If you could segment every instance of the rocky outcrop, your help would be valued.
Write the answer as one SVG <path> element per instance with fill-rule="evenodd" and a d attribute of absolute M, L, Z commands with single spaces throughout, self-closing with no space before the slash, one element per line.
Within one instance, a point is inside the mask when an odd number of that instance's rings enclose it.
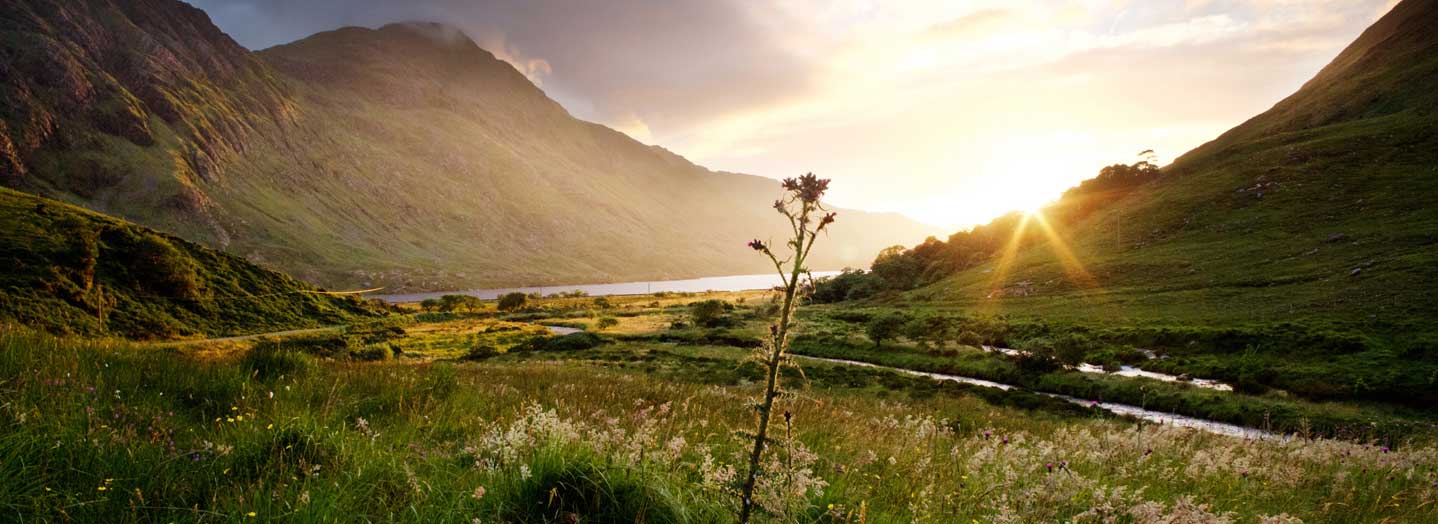
<path fill-rule="evenodd" d="M 191 172 L 214 175 L 227 156 L 242 149 L 247 136 L 260 124 L 283 119 L 293 107 L 283 85 L 267 67 L 213 25 L 204 12 L 174 0 L 10 0 L 0 6 L 0 92 L 0 179 L 7 185 L 23 187 L 42 186 L 67 193 L 71 182 L 60 176 L 41 181 L 28 180 L 34 164 L 46 150 L 115 150 L 114 138 L 144 149 L 158 145 L 170 150 L 199 152 L 182 156 Z M 156 125 L 174 128 L 162 133 Z"/>

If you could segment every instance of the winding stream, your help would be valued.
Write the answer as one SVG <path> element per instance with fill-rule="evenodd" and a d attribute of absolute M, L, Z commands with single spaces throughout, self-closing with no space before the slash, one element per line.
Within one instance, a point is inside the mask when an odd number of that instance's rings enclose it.
<path fill-rule="evenodd" d="M 1252 439 L 1285 438 L 1282 434 L 1243 426 L 1149 409 L 1125 404 L 1087 400 L 1060 394 L 1034 391 L 1035 394 L 1061 399 L 1079 405 L 1103 409 L 1116 414 L 1132 417 L 1159 424 L 1190 428 L 1217 434 Z M 947 381 L 998 389 L 1006 391 L 1020 389 L 1012 385 L 977 378 L 899 368 L 858 361 L 809 356 L 794 354 L 799 358 L 811 361 L 876 369 L 940 381 Z M 1185 379 L 1171 375 L 1147 371 L 1123 365 L 1119 371 L 1111 373 L 1091 364 L 1082 364 L 1077 369 L 1084 372 L 1148 378 L 1170 382 L 1180 382 L 1217 390 L 1231 391 L 1231 387 L 1220 382 L 1203 379 Z M 577 328 L 545 325 L 554 335 L 565 335 L 581 331 Z M 989 346 L 983 346 L 985 350 L 1009 355 L 1022 354 L 1020 350 Z M 1151 352 L 1145 353 L 1154 359 Z"/>
<path fill-rule="evenodd" d="M 1111 372 L 1096 364 L 1083 363 L 1074 368 L 1080 372 L 1098 374 L 1109 374 L 1128 377 L 1146 378 L 1168 382 L 1189 384 L 1198 387 L 1220 391 L 1233 391 L 1232 386 L 1219 381 L 1208 379 L 1182 377 L 1164 373 L 1149 371 L 1126 365 L 1120 366 L 1119 370 Z M 1012 356 L 1025 354 L 1020 350 L 986 345 L 981 347 L 986 351 L 999 353 Z M 1149 359 L 1158 358 L 1156 354 L 1149 350 L 1140 350 Z"/>
<path fill-rule="evenodd" d="M 1275 438 L 1283 438 L 1283 434 L 1226 423 L 1147 409 L 1135 406 L 1124 404 L 1086 400 L 1064 395 L 1042 392 L 1032 392 L 1041 395 L 1061 399 L 1080 405 L 1100 408 L 1116 414 L 1125 415 L 1160 424 L 1191 428 L 1222 435 L 1256 439 Z M 919 376 L 941 381 L 949 381 L 1000 389 L 1005 391 L 1018 389 L 1016 386 L 985 380 L 962 376 L 911 370 L 873 364 L 865 362 L 800 355 L 794 356 L 811 361 L 879 369 L 914 376 Z"/>

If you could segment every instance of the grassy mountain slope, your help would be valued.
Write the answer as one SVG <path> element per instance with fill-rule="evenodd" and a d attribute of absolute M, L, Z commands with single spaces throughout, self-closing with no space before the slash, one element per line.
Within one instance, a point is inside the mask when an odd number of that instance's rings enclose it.
<path fill-rule="evenodd" d="M 107 334 L 138 338 L 165 338 L 202 335 L 219 336 L 321 326 L 375 316 L 359 299 L 313 294 L 314 288 L 287 276 L 260 268 L 238 257 L 218 252 L 147 228 L 51 200 L 0 188 L 0 260 L 7 268 L 0 276 L 0 319 L 60 333 Z"/>
<path fill-rule="evenodd" d="M 156 226 L 311 280 L 337 286 L 382 285 L 393 290 L 677 277 L 766 271 L 763 261 L 744 251 L 744 241 L 782 233 L 767 204 L 778 195 L 777 183 L 765 178 L 712 172 L 660 148 L 645 146 L 612 129 L 575 119 L 518 72 L 452 29 L 432 24 L 396 24 L 376 30 L 347 27 L 254 54 L 238 47 L 200 12 L 173 0 L 145 0 L 138 2 L 25 0 L 0 7 L 0 61 L 6 72 L 0 171 L 6 184 Z M 896 215 L 844 211 L 827 252 L 816 254 L 816 269 L 860 265 L 882 246 L 923 237 L 930 229 Z M 60 62 L 70 74 L 57 80 L 47 73 L 46 62 Z"/>
<path fill-rule="evenodd" d="M 1122 321 L 1174 321 L 1215 325 L 1302 320 L 1394 333 L 1434 332 L 1430 319 L 1438 313 L 1438 210 L 1430 203 L 1438 191 L 1438 90 L 1438 32 L 1438 1 L 1407 1 L 1400 3 L 1296 93 L 1256 117 L 1165 167 L 1155 178 L 1123 192 L 1072 196 L 1044 212 L 1079 264 L 1065 264 L 1056 244 L 1030 226 L 1026 243 L 1008 266 L 1000 263 L 1001 256 L 911 293 L 914 298 L 969 305 L 988 311 L 1055 319 Z"/>

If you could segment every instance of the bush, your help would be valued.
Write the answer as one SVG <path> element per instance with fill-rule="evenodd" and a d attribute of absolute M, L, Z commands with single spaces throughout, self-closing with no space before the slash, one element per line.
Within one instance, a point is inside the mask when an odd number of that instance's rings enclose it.
<path fill-rule="evenodd" d="M 590 349 L 600 345 L 604 342 L 599 336 L 588 332 L 578 332 L 551 338 L 548 341 L 545 349 L 553 351 L 568 351 Z"/>
<path fill-rule="evenodd" d="M 597 324 L 597 329 L 602 330 L 610 328 L 618 325 L 619 321 L 615 318 L 611 316 L 603 316 L 598 319 Z"/>
<path fill-rule="evenodd" d="M 875 344 L 876 348 L 882 346 L 883 341 L 895 338 L 904 326 L 907 320 L 903 314 L 896 312 L 889 312 L 872 317 L 865 325 L 866 334 Z"/>
<path fill-rule="evenodd" d="M 602 344 L 603 340 L 597 335 L 587 332 L 577 332 L 560 336 L 536 337 L 524 342 L 512 349 L 512 351 L 574 351 L 594 348 Z"/>
<path fill-rule="evenodd" d="M 730 320 L 725 312 L 734 307 L 723 300 L 711 299 L 690 304 L 690 318 L 695 325 L 710 328 L 729 326 Z"/>
<path fill-rule="evenodd" d="M 593 303 L 594 307 L 601 309 L 608 309 L 613 307 L 613 303 L 608 299 L 610 298 L 601 296 L 594 299 Z"/>
<path fill-rule="evenodd" d="M 1018 349 L 1024 352 L 1014 357 L 1015 362 L 1020 371 L 1032 375 L 1048 373 L 1061 369 L 1063 365 L 1056 356 L 1053 341 L 1047 338 L 1039 337 L 1020 341 Z"/>
<path fill-rule="evenodd" d="M 463 357 L 464 360 L 485 360 L 502 354 L 498 349 L 491 345 L 485 344 L 479 344 L 470 348 Z"/>
<path fill-rule="evenodd" d="M 475 312 L 483 309 L 483 301 L 478 297 L 467 295 L 448 294 L 441 297 L 429 305 L 442 312 L 451 312 L 461 310 L 468 312 Z M 425 307 L 424 302 L 421 302 L 421 308 Z"/>
<path fill-rule="evenodd" d="M 958 335 L 958 343 L 962 345 L 977 347 L 980 347 L 984 345 L 984 340 L 979 334 L 971 330 L 965 330 Z"/>
<path fill-rule="evenodd" d="M 143 286 L 162 297 L 186 300 L 197 300 L 203 297 L 202 285 L 196 271 L 193 261 L 183 254 L 163 237 L 153 234 L 142 234 L 134 246 L 131 262 L 131 269 L 136 277 L 141 280 Z"/>
<path fill-rule="evenodd" d="M 1099 349 L 1099 344 L 1082 334 L 1071 333 L 1058 337 L 1053 344 L 1054 355 L 1062 364 L 1073 367 L 1083 363 L 1088 353 Z"/>
<path fill-rule="evenodd" d="M 396 353 L 395 349 L 391 344 L 383 343 L 369 345 L 354 351 L 350 355 L 352 359 L 366 361 L 382 361 L 391 359 Z"/>
<path fill-rule="evenodd" d="M 498 310 L 505 312 L 514 311 L 522 308 L 527 304 L 528 298 L 524 293 L 516 292 L 513 292 L 502 295 L 498 300 Z"/>
<path fill-rule="evenodd" d="M 244 355 L 240 363 L 242 369 L 246 369 L 252 377 L 262 381 L 270 381 L 278 378 L 302 376 L 309 371 L 311 363 L 304 353 L 294 350 L 282 348 L 274 344 L 259 344 Z"/>

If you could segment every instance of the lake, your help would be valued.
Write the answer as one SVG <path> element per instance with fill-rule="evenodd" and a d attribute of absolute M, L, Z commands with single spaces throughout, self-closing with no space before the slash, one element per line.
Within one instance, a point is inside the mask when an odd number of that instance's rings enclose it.
<path fill-rule="evenodd" d="M 728 276 L 706 277 L 692 279 L 593 284 L 564 285 L 462 290 L 399 294 L 380 294 L 366 295 L 367 298 L 378 298 L 393 303 L 415 302 L 452 294 L 470 295 L 485 299 L 494 299 L 504 294 L 513 292 L 549 294 L 576 291 L 582 291 L 591 296 L 622 295 L 636 295 L 665 292 L 739 291 L 771 288 L 782 284 L 778 274 L 758 274 Z M 821 271 L 812 273 L 817 278 L 838 275 L 839 271 Z"/>

